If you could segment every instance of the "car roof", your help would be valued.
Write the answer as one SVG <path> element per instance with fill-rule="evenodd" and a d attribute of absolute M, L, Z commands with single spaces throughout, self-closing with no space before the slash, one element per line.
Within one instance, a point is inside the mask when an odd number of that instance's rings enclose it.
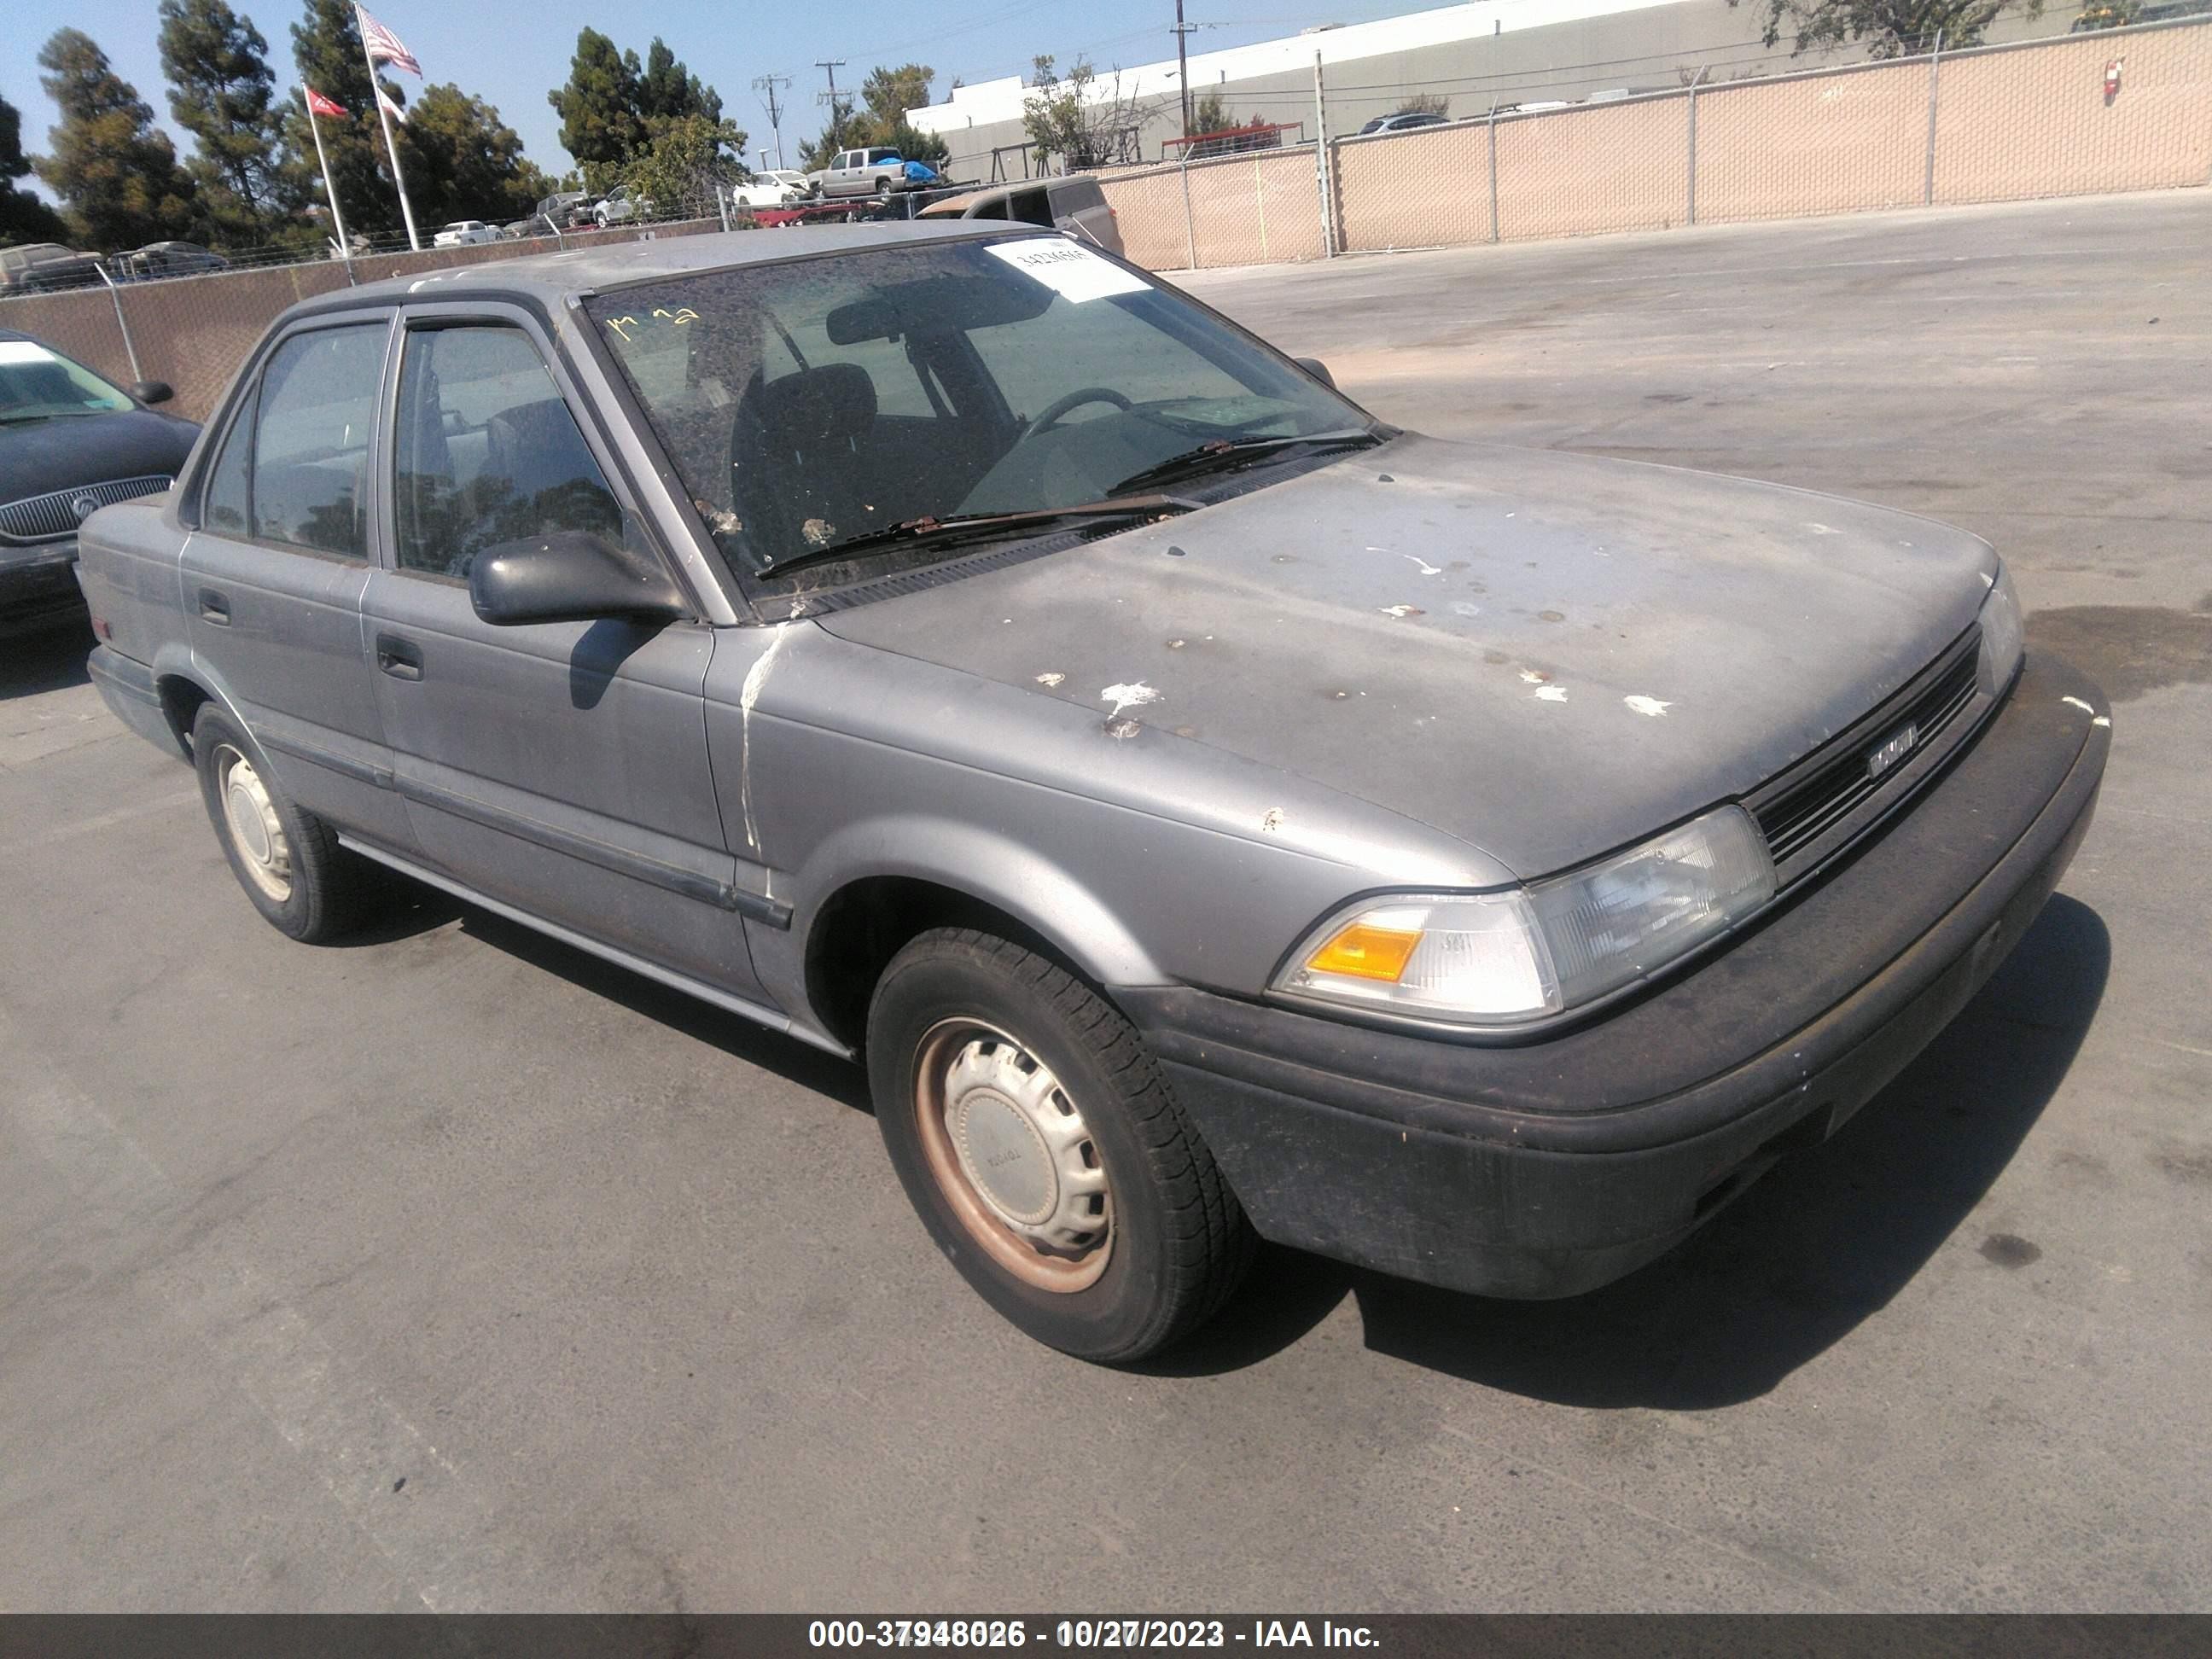
<path fill-rule="evenodd" d="M 1042 228 L 1002 222 L 870 222 L 854 225 L 796 226 L 609 244 L 402 276 L 345 289 L 302 302 L 289 315 L 301 315 L 414 297 L 438 300 L 514 296 L 553 306 L 573 295 L 701 271 L 919 242 L 951 240 L 1024 231 L 1048 235 Z"/>

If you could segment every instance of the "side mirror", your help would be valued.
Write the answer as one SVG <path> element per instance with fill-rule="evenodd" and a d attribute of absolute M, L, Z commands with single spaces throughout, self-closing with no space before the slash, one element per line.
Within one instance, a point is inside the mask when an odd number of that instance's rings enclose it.
<path fill-rule="evenodd" d="M 135 383 L 127 389 L 131 396 L 140 403 L 148 405 L 158 404 L 170 400 L 173 395 L 173 388 L 167 382 L 158 380 L 143 380 Z"/>
<path fill-rule="evenodd" d="M 472 606 L 482 621 L 499 626 L 617 618 L 664 622 L 689 613 L 682 593 L 657 562 L 645 554 L 617 546 L 589 532 L 564 530 L 499 544 L 477 554 L 471 562 L 469 580 Z"/>
<path fill-rule="evenodd" d="M 1325 364 L 1320 359 L 1310 357 L 1299 357 L 1292 360 L 1300 367 L 1318 380 L 1334 390 L 1335 385 L 1333 376 Z"/>

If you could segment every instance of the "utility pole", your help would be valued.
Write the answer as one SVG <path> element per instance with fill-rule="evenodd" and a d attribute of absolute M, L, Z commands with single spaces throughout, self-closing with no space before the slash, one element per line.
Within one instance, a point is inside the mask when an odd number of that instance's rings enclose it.
<path fill-rule="evenodd" d="M 817 94 L 817 101 L 828 105 L 830 111 L 830 134 L 838 140 L 840 147 L 843 147 L 844 133 L 841 116 L 838 94 L 835 83 L 835 69 L 845 65 L 846 60 L 816 60 L 816 66 L 824 69 L 828 82 L 828 92 Z"/>
<path fill-rule="evenodd" d="M 774 135 L 777 168 L 781 169 L 785 165 L 780 131 L 781 110 L 778 103 L 777 88 L 781 86 L 787 88 L 791 83 L 790 77 L 771 75 L 757 76 L 751 83 L 756 91 L 763 94 L 763 102 L 769 117 Z"/>
<path fill-rule="evenodd" d="M 1176 35 L 1182 110 L 1182 134 L 1185 137 L 1192 137 L 1193 102 L 1188 76 L 1187 38 L 1198 26 L 1185 23 L 1182 0 L 1176 0 L 1176 21 L 1172 32 Z"/>

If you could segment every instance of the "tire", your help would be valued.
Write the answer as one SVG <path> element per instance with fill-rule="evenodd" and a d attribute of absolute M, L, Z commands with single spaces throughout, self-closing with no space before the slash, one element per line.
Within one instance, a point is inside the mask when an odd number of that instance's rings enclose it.
<path fill-rule="evenodd" d="M 892 193 L 892 181 L 887 178 L 878 178 L 875 182 L 875 194 L 879 201 L 888 202 Z"/>
<path fill-rule="evenodd" d="M 878 1121 L 894 1168 L 935 1243 L 988 1304 L 1033 1339 L 1080 1358 L 1112 1365 L 1139 1361 L 1190 1335 L 1216 1312 L 1249 1269 L 1256 1240 L 1241 1208 L 1136 1030 L 1089 987 L 1048 958 L 988 933 L 943 928 L 920 935 L 895 957 L 875 987 L 868 1022 L 867 1058 Z"/>
<path fill-rule="evenodd" d="M 260 751 L 216 703 L 204 703 L 192 726 L 191 746 L 203 799 L 232 872 L 256 908 L 276 930 L 301 943 L 323 943 L 342 937 L 360 925 L 384 890 L 380 868 L 338 844 L 336 833 L 325 821 L 293 804 L 270 777 Z"/>

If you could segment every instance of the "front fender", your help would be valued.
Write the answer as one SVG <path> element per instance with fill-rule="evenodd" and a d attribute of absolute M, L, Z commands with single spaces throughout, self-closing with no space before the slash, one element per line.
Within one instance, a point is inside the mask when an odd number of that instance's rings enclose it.
<path fill-rule="evenodd" d="M 795 890 L 800 896 L 788 931 L 748 924 L 757 974 L 780 1007 L 811 1018 L 805 969 L 809 944 L 826 908 L 857 883 L 884 877 L 912 879 L 950 890 L 1003 912 L 1054 945 L 1096 983 L 1109 986 L 1161 986 L 1176 982 L 1097 893 L 1040 848 L 979 825 L 922 813 L 895 813 L 871 817 L 843 826 L 812 850 L 796 873 Z"/>

